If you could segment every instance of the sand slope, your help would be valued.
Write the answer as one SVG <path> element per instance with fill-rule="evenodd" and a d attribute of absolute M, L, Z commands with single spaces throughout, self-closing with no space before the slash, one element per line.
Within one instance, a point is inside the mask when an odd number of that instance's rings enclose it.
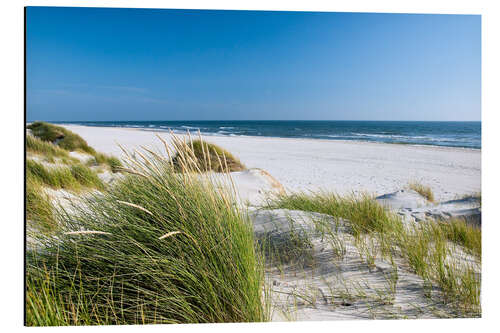
<path fill-rule="evenodd" d="M 272 242 L 278 242 L 289 237 L 291 232 L 302 233 L 311 239 L 313 246 L 307 266 L 294 264 L 267 267 L 266 278 L 271 283 L 269 292 L 272 303 L 272 321 L 301 320 L 380 319 L 424 318 L 435 318 L 453 316 L 453 310 L 443 305 L 438 297 L 429 297 L 422 278 L 409 271 L 408 267 L 401 259 L 395 259 L 394 264 L 377 256 L 373 268 L 365 262 L 362 250 L 350 234 L 343 221 L 336 221 L 332 216 L 293 210 L 278 209 L 274 210 L 256 210 L 249 213 L 254 226 L 256 237 L 266 236 Z M 321 236 L 315 228 L 317 221 L 336 224 L 340 227 L 337 236 L 344 246 L 343 252 L 325 237 Z M 481 265 L 465 256 L 452 259 L 476 265 L 479 273 Z"/>

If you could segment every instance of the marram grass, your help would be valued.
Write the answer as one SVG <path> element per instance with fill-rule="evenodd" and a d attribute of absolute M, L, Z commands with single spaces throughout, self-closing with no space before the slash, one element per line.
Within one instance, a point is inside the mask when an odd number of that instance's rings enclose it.
<path fill-rule="evenodd" d="M 96 165 L 104 164 L 109 166 L 112 172 L 117 172 L 118 168 L 122 166 L 120 160 L 112 156 L 97 152 L 91 147 L 87 143 L 83 138 L 63 127 L 43 122 L 34 122 L 26 127 L 31 130 L 32 136 L 28 135 L 26 143 L 27 145 L 27 150 L 41 153 L 47 156 L 55 156 L 64 158 L 67 160 L 75 161 L 75 159 L 71 159 L 68 154 L 69 151 L 80 151 L 93 156 Z"/>
<path fill-rule="evenodd" d="M 33 153 L 35 154 L 42 155 L 45 157 L 53 159 L 56 158 L 63 158 L 67 160 L 73 160 L 69 155 L 67 151 L 49 142 L 44 141 L 32 135 L 26 135 L 26 148 L 27 152 Z"/>
<path fill-rule="evenodd" d="M 401 221 L 393 214 L 389 212 L 382 206 L 376 202 L 373 198 L 366 194 L 358 196 L 352 195 L 342 196 L 332 193 L 321 192 L 319 193 L 295 193 L 288 195 L 282 195 L 271 199 L 267 204 L 269 209 L 276 209 L 280 208 L 316 212 L 333 216 L 333 217 L 348 220 L 352 230 L 352 233 L 356 236 L 367 233 L 374 232 L 388 233 L 389 232 L 397 232 L 403 228 Z"/>
<path fill-rule="evenodd" d="M 56 225 L 54 220 L 53 207 L 48 195 L 44 191 L 42 186 L 34 177 L 28 176 L 26 180 L 26 218 L 28 222 L 38 230 L 44 232 L 54 231 Z"/>
<path fill-rule="evenodd" d="M 173 139 L 173 147 L 176 152 L 172 159 L 173 164 L 176 169 L 182 171 L 188 164 L 191 169 L 195 164 L 197 172 L 204 172 L 208 171 L 221 172 L 227 171 L 232 172 L 245 170 L 247 168 L 234 155 L 222 148 L 214 144 L 206 142 L 201 139 L 192 139 L 189 135 L 189 140 L 185 141 Z"/>
<path fill-rule="evenodd" d="M 72 175 L 77 182 L 83 186 L 90 188 L 95 188 L 102 191 L 105 187 L 104 185 L 96 173 L 96 172 L 89 168 L 89 167 L 82 164 L 75 164 L 69 168 Z"/>
<path fill-rule="evenodd" d="M 437 224 L 447 239 L 463 247 L 478 258 L 481 259 L 481 228 L 468 224 L 465 220 L 461 219 L 451 219 Z"/>
<path fill-rule="evenodd" d="M 34 122 L 26 127 L 31 130 L 33 135 L 44 141 L 51 143 L 54 143 L 61 148 L 68 151 L 75 151 L 78 149 L 93 155 L 95 152 L 95 150 L 87 144 L 87 142 L 78 135 L 64 128 L 65 127 L 58 126 L 44 122 Z"/>
<path fill-rule="evenodd" d="M 430 187 L 417 182 L 413 182 L 409 184 L 409 188 L 414 191 L 418 193 L 431 203 L 435 201 L 434 193 L 433 193 L 431 188 Z"/>
<path fill-rule="evenodd" d="M 115 186 L 99 195 L 94 196 L 67 211 L 59 211 L 58 219 L 61 223 L 61 228 L 56 238 L 40 236 L 39 240 L 45 247 L 40 253 L 27 252 L 27 306 L 26 321 L 29 326 L 55 325 L 184 323 L 249 322 L 264 321 L 268 319 L 263 297 L 264 274 L 260 258 L 255 250 L 252 225 L 233 204 L 229 193 L 222 193 L 209 181 L 200 181 L 202 175 L 190 173 L 179 174 L 168 160 L 154 154 L 140 153 L 144 158 L 130 160 L 124 171 L 130 174 Z"/>
<path fill-rule="evenodd" d="M 26 171 L 27 177 L 31 177 L 41 184 L 48 186 L 55 189 L 71 189 L 75 190 L 80 188 L 80 184 L 78 182 L 73 176 L 69 168 L 65 167 L 56 167 L 50 168 L 36 161 L 28 159 L 26 162 Z"/>
<path fill-rule="evenodd" d="M 56 189 L 62 189 L 76 191 L 77 192 L 83 188 L 93 188 L 101 190 L 106 188 L 95 172 L 85 165 L 79 164 L 75 164 L 68 166 L 47 167 L 41 163 L 28 159 L 26 162 L 26 170 L 27 178 L 31 178 L 40 184 Z M 32 186 L 29 183 L 27 187 Z"/>
<path fill-rule="evenodd" d="M 120 167 L 122 167 L 122 164 L 118 158 L 101 153 L 96 153 L 92 156 L 94 156 L 94 160 L 96 165 L 102 165 L 100 164 L 108 165 L 113 173 L 118 172 Z"/>
<path fill-rule="evenodd" d="M 480 295 L 481 291 L 481 274 L 477 271 L 481 261 L 481 230 L 461 220 L 451 220 L 446 222 L 431 220 L 407 226 L 402 223 L 401 218 L 390 212 L 372 198 L 366 195 L 356 196 L 341 196 L 331 193 L 296 193 L 273 198 L 267 203 L 267 208 L 276 209 L 280 208 L 316 212 L 330 215 L 338 219 L 342 219 L 350 228 L 352 234 L 374 256 L 379 255 L 392 262 L 395 257 L 403 259 L 411 270 L 423 278 L 427 285 L 435 286 L 439 289 L 441 297 L 440 301 L 453 310 L 456 317 L 476 317 L 481 315 Z M 459 246 L 469 252 L 473 264 L 454 259 L 455 246 Z M 366 235 L 377 241 L 367 245 L 362 241 Z M 329 227 L 328 233 L 332 235 L 337 233 L 335 223 Z"/>

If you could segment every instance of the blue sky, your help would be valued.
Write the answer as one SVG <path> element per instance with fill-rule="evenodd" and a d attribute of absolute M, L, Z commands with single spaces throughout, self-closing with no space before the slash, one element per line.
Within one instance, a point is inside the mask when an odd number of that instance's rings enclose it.
<path fill-rule="evenodd" d="M 477 15 L 425 15 L 338 13 L 121 9 L 27 7 L 27 120 L 71 121 L 85 120 L 277 120 L 481 120 L 481 18 Z"/>

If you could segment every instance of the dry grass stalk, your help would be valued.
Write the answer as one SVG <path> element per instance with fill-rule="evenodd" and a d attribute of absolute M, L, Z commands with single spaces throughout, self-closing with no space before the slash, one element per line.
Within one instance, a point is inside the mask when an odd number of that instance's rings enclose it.
<path fill-rule="evenodd" d="M 145 212 L 152 216 L 154 216 L 154 214 L 148 210 L 138 205 L 131 203 L 123 201 L 117 200 L 117 202 L 131 207 L 136 208 Z"/>
<path fill-rule="evenodd" d="M 113 235 L 110 233 L 101 231 L 97 231 L 85 230 L 84 231 L 80 231 L 66 232 L 63 234 L 68 235 L 73 235 L 90 234 L 94 234 L 109 235 Z"/>

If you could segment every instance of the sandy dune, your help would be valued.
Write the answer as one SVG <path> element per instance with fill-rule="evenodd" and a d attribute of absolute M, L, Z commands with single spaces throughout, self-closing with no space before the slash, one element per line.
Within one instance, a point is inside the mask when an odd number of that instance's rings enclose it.
<path fill-rule="evenodd" d="M 307 235 L 311 240 L 313 248 L 305 266 L 294 264 L 268 268 L 266 277 L 271 283 L 269 292 L 272 300 L 272 321 L 298 320 L 385 319 L 418 318 L 436 318 L 452 316 L 452 309 L 445 306 L 435 297 L 426 297 L 426 289 L 422 278 L 411 272 L 402 260 L 396 259 L 392 264 L 380 257 L 376 258 L 372 267 L 367 264 L 362 249 L 348 232 L 342 220 L 338 221 L 327 215 L 282 209 L 275 210 L 256 210 L 250 212 L 256 235 L 277 242 L 285 240 L 290 237 L 291 230 Z M 334 246 L 328 237 L 323 237 L 314 226 L 319 222 L 338 224 L 339 228 L 337 236 L 343 245 L 342 249 Z M 472 263 L 480 275 L 480 264 L 466 256 L 462 257 L 458 255 L 448 258 L 461 265 Z"/>
<path fill-rule="evenodd" d="M 322 214 L 281 209 L 270 210 L 260 208 L 269 194 L 287 191 L 322 189 L 342 193 L 353 191 L 366 191 L 378 194 L 377 201 L 403 216 L 405 221 L 415 223 L 427 217 L 444 218 L 460 215 L 478 216 L 480 225 L 480 211 L 478 199 L 456 197 L 480 191 L 481 152 L 476 150 L 317 140 L 241 137 L 207 136 L 205 140 L 218 144 L 238 156 L 249 169 L 232 173 L 230 179 L 224 174 L 203 174 L 217 186 L 234 186 L 240 203 L 248 207 L 247 214 L 252 222 L 257 239 L 270 244 L 292 244 L 297 235 L 310 240 L 312 246 L 303 248 L 304 257 L 296 262 L 265 266 L 271 304 L 273 321 L 296 320 L 312 320 L 422 318 L 434 318 L 454 316 L 453 309 L 443 305 L 435 291 L 429 291 L 421 277 L 413 273 L 403 259 L 396 257 L 391 263 L 376 254 L 370 264 L 367 252 L 374 240 L 367 235 L 356 240 L 349 232 L 346 221 Z M 81 136 L 98 151 L 121 156 L 120 144 L 127 150 L 138 149 L 142 146 L 162 152 L 163 147 L 156 133 L 168 140 L 169 133 L 129 129 L 76 126 L 64 126 Z M 448 260 L 455 265 L 470 265 L 480 275 L 480 262 L 454 245 Z M 429 203 L 416 192 L 404 189 L 410 181 L 419 181 L 432 187 L 437 203 Z M 50 193 L 61 206 L 68 205 L 76 196 L 63 190 Z M 338 228 L 334 238 L 328 238 L 321 231 L 320 225 L 334 225 Z M 85 161 L 85 157 L 77 153 L 71 155 Z M 30 241 L 31 247 L 36 248 L 37 244 Z"/>

